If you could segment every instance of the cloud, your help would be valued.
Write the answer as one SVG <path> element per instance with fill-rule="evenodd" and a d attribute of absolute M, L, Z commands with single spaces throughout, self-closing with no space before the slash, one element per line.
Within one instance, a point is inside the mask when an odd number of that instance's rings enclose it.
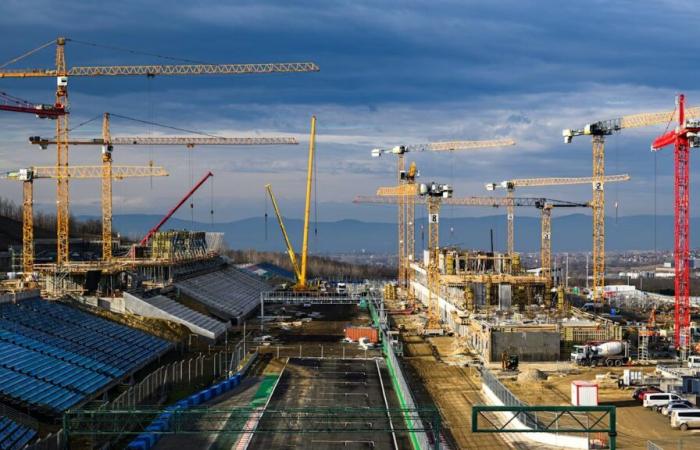
<path fill-rule="evenodd" d="M 565 146 L 560 130 L 632 113 L 672 109 L 674 94 L 683 89 L 691 100 L 700 98 L 700 91 L 694 87 L 698 64 L 691 56 L 698 32 L 687 12 L 688 1 L 630 2 L 542 2 L 412 1 L 294 2 L 272 1 L 120 1 L 106 9 L 101 3 L 65 0 L 59 9 L 49 0 L 9 0 L 0 5 L 0 22 L 7 35 L 0 57 L 3 62 L 60 34 L 74 38 L 67 46 L 68 65 L 174 63 L 139 52 L 218 62 L 316 61 L 321 67 L 320 73 L 147 78 L 131 77 L 77 78 L 70 79 L 71 127 L 107 111 L 219 135 L 238 136 L 295 136 L 300 142 L 299 147 L 209 148 L 132 147 L 115 149 L 115 164 L 146 164 L 150 159 L 166 167 L 172 175 L 164 180 L 126 182 L 119 187 L 119 203 L 126 211 L 149 211 L 153 204 L 165 208 L 186 191 L 192 177 L 211 169 L 216 172 L 216 200 L 234 215 L 256 215 L 263 185 L 270 181 L 292 205 L 302 201 L 310 115 L 318 116 L 318 198 L 337 218 L 354 217 L 356 210 L 336 207 L 395 181 L 395 161 L 392 157 L 370 158 L 371 148 L 446 140 L 512 137 L 519 143 L 514 147 L 445 154 L 414 153 L 407 156 L 418 163 L 423 179 L 453 183 L 457 195 L 481 195 L 484 182 L 519 177 L 591 175 L 591 140 L 584 136 Z M 608 188 L 608 198 L 618 202 L 624 214 L 651 213 L 655 196 L 659 214 L 671 212 L 672 180 L 672 152 L 664 150 L 655 156 L 648 151 L 649 143 L 664 127 L 625 131 L 607 139 L 607 173 L 630 172 L 633 182 Z M 34 164 L 54 164 L 54 150 L 42 152 L 26 143 L 29 135 L 51 136 L 53 123 L 10 113 L 1 115 L 0 167 L 11 169 Z M 55 81 L 47 80 L 0 80 L 0 89 L 39 102 L 51 102 Z M 173 131 L 113 118 L 113 135 L 169 134 Z M 94 209 L 98 198 L 95 185 L 75 183 L 72 191 L 74 208 Z M 71 149 L 71 164 L 99 164 L 99 149 Z M 532 191 L 532 195 L 560 195 L 583 201 L 590 191 L 582 188 Z M 52 49 L 47 49 L 14 66 L 50 67 L 53 63 Z M 72 132 L 75 137 L 99 137 L 99 119 Z M 0 194 L 18 198 L 18 185 L 0 181 Z M 52 186 L 39 192 L 38 203 L 51 206 Z M 78 41 L 135 49 L 128 52 L 82 44 Z M 669 34 L 667 29 L 683 29 L 683 40 Z"/>

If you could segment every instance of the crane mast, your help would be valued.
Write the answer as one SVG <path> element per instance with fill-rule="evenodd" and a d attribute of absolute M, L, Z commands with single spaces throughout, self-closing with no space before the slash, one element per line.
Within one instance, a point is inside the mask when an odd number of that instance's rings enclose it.
<path fill-rule="evenodd" d="M 65 46 L 68 39 L 59 36 L 56 40 L 55 69 L 0 69 L 0 78 L 17 78 L 26 79 L 42 77 L 56 78 L 55 108 L 68 112 L 68 77 L 124 76 L 144 75 L 148 76 L 163 75 L 193 75 L 216 74 L 234 75 L 264 73 L 317 72 L 320 68 L 312 62 L 303 62 L 260 64 L 206 64 L 170 65 L 92 66 L 66 67 Z M 67 266 L 69 259 L 69 188 L 66 173 L 68 166 L 69 147 L 68 114 L 61 114 L 56 117 L 56 140 L 57 152 L 56 167 L 58 171 L 57 184 L 57 252 L 56 263 L 57 267 Z M 37 49 L 46 48 L 46 44 Z M 24 55 L 30 55 L 33 51 Z"/>
<path fill-rule="evenodd" d="M 305 289 L 307 285 L 308 243 L 309 225 L 311 203 L 312 183 L 315 153 L 316 117 L 312 115 L 311 122 L 311 127 L 309 145 L 307 168 L 307 174 L 305 200 L 304 222 L 301 261 L 300 276 L 298 284 L 298 289 Z"/>
<path fill-rule="evenodd" d="M 515 196 L 516 187 L 552 186 L 569 185 L 590 184 L 594 182 L 593 177 L 549 177 L 547 178 L 525 178 L 508 180 L 497 183 L 487 183 L 485 186 L 487 191 L 492 191 L 499 188 L 506 188 L 506 195 L 511 198 Z M 507 249 L 508 253 L 514 253 L 514 206 L 510 205 L 507 208 Z M 616 175 L 604 176 L 604 182 L 616 182 L 627 181 L 631 178 L 626 174 Z"/>
<path fill-rule="evenodd" d="M 33 183 L 35 179 L 56 179 L 60 176 L 64 176 L 68 179 L 72 178 L 79 179 L 104 179 L 104 166 L 72 166 L 65 169 L 60 169 L 54 166 L 36 166 L 26 169 L 22 169 L 4 174 L 0 177 L 24 182 L 23 183 L 23 271 L 26 278 L 30 278 L 34 268 L 33 211 Z M 117 166 L 111 173 L 111 178 L 123 179 L 129 177 L 157 177 L 169 175 L 162 167 L 155 166 Z"/>
<path fill-rule="evenodd" d="M 674 317 L 674 345 L 680 352 L 681 359 L 685 361 L 690 351 L 692 337 L 690 331 L 690 185 L 690 148 L 700 146 L 698 135 L 700 131 L 700 119 L 688 119 L 688 112 L 685 107 L 685 97 L 682 93 L 677 100 L 677 116 L 678 124 L 676 128 L 656 138 L 652 144 L 652 150 L 657 151 L 666 146 L 674 145 L 674 289 L 675 300 Z"/>
<path fill-rule="evenodd" d="M 677 111 L 670 111 L 650 113 L 641 113 L 587 124 L 581 129 L 564 129 L 562 133 L 565 143 L 571 143 L 573 138 L 577 136 L 588 135 L 592 136 L 592 179 L 593 239 L 593 299 L 595 303 L 601 304 L 603 300 L 603 291 L 605 280 L 605 195 L 604 191 L 605 181 L 605 137 L 619 131 L 629 128 L 635 128 L 667 123 L 677 116 Z M 700 107 L 685 110 L 686 115 L 700 116 Z"/>
<path fill-rule="evenodd" d="M 68 144 L 76 146 L 89 146 L 100 145 L 102 149 L 102 165 L 103 169 L 101 198 L 102 206 L 102 253 L 104 261 L 109 262 L 112 258 L 112 184 L 111 169 L 113 161 L 112 154 L 115 145 L 184 145 L 188 148 L 193 148 L 197 145 L 295 145 L 299 143 L 292 137 L 254 137 L 250 138 L 236 137 L 210 137 L 170 136 L 148 137 L 131 136 L 123 137 L 112 137 L 110 130 L 110 114 L 106 111 L 103 116 L 102 133 L 102 138 L 70 140 Z M 57 140 L 45 138 L 38 136 L 33 136 L 28 139 L 33 145 L 38 145 L 42 148 L 57 144 Z"/>
<path fill-rule="evenodd" d="M 397 158 L 397 180 L 398 188 L 405 185 L 410 190 L 415 189 L 415 177 L 417 173 L 413 165 L 413 174 L 406 172 L 405 157 L 406 152 L 443 152 L 459 150 L 472 150 L 488 148 L 494 148 L 515 145 L 515 140 L 508 138 L 502 139 L 467 141 L 463 140 L 457 141 L 447 141 L 380 148 L 376 148 L 371 151 L 372 157 L 379 157 L 385 154 L 395 154 Z M 397 234 L 398 244 L 398 273 L 397 278 L 399 287 L 405 289 L 409 300 L 413 300 L 410 279 L 412 275 L 410 268 L 410 262 L 413 258 L 415 253 L 415 203 L 412 196 L 400 196 L 397 200 L 398 211 L 397 220 L 398 230 Z"/>

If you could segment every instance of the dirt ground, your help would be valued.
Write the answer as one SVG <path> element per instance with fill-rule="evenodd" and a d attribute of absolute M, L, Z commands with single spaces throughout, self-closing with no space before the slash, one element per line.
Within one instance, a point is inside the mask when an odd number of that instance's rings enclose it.
<path fill-rule="evenodd" d="M 683 442 L 683 448 L 700 448 L 700 430 L 684 432 L 670 428 L 669 419 L 661 414 L 642 408 L 641 403 L 632 399 L 632 389 L 618 389 L 616 377 L 609 377 L 605 380 L 599 380 L 599 404 L 604 405 L 613 405 L 617 407 L 618 448 L 625 449 L 646 448 L 647 441 L 652 441 L 666 448 L 678 448 L 679 441 Z M 571 382 L 576 380 L 595 381 L 598 374 L 609 374 L 622 377 L 623 368 L 582 368 L 573 373 L 565 375 L 550 374 L 547 380 L 522 382 L 514 380 L 504 380 L 504 384 L 520 399 L 534 405 L 538 404 L 557 405 L 570 405 Z"/>
<path fill-rule="evenodd" d="M 471 432 L 471 407 L 476 404 L 486 404 L 481 394 L 481 382 L 475 369 L 454 365 L 441 361 L 443 356 L 455 357 L 455 339 L 450 337 L 430 338 L 433 345 L 417 336 L 406 336 L 404 342 L 405 360 L 411 369 L 409 375 L 418 379 L 413 381 L 422 384 L 433 403 L 437 406 L 443 418 L 443 426 L 451 436 L 454 444 L 458 449 L 470 449 L 491 450 L 507 448 L 526 449 L 540 448 L 528 442 L 520 442 L 512 438 L 504 438 L 495 434 L 476 434 Z"/>

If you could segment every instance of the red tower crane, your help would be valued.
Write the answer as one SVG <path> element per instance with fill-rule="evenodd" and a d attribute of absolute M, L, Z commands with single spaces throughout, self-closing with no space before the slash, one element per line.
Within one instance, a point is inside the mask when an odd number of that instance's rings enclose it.
<path fill-rule="evenodd" d="M 690 206 L 689 198 L 690 190 L 690 147 L 696 147 L 700 146 L 698 135 L 700 131 L 700 119 L 686 119 L 685 98 L 681 93 L 677 100 L 678 124 L 676 128 L 656 138 L 652 144 L 652 150 L 657 151 L 666 146 L 674 144 L 674 195 L 675 199 L 674 204 L 675 211 L 674 224 L 675 304 L 674 325 L 674 341 L 676 348 L 680 350 L 682 358 L 686 356 L 690 348 L 690 233 L 689 228 Z"/>
<path fill-rule="evenodd" d="M 61 115 L 68 114 L 62 106 L 58 106 L 45 104 L 35 104 L 11 95 L 4 92 L 0 92 L 0 110 L 35 114 L 40 118 L 50 118 L 54 119 Z"/>

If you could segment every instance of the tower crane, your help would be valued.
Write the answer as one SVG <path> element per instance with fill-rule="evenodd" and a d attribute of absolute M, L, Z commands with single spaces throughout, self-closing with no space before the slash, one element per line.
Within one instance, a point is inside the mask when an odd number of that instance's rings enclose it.
<path fill-rule="evenodd" d="M 440 276 L 437 264 L 437 251 L 439 247 L 439 210 L 441 204 L 458 206 L 485 207 L 534 207 L 541 210 L 542 216 L 541 249 L 542 275 L 546 281 L 547 287 L 551 286 L 551 209 L 561 207 L 589 207 L 590 203 L 581 203 L 539 198 L 468 197 L 458 198 L 452 197 L 452 188 L 448 185 L 441 185 L 433 182 L 429 185 L 424 184 L 412 189 L 408 185 L 379 188 L 376 196 L 357 196 L 352 203 L 393 204 L 398 204 L 400 197 L 421 195 L 414 201 L 427 204 L 429 215 L 429 249 L 430 255 L 428 271 L 429 308 L 429 319 L 426 326 L 426 330 L 434 330 L 436 325 L 435 321 L 440 319 L 438 298 L 440 285 Z"/>
<path fill-rule="evenodd" d="M 25 278 L 30 277 L 33 272 L 34 264 L 33 218 L 33 182 L 37 179 L 58 179 L 60 169 L 56 167 L 45 167 L 37 166 L 6 173 L 0 177 L 24 182 L 23 183 L 23 270 Z M 135 177 L 159 177 L 168 175 L 164 168 L 156 166 L 115 166 L 111 172 L 111 178 L 120 179 Z M 79 179 L 99 179 L 103 177 L 103 168 L 99 166 L 72 166 L 61 174 L 68 178 Z"/>
<path fill-rule="evenodd" d="M 624 129 L 635 128 L 668 123 L 676 116 L 676 111 L 664 111 L 666 112 L 644 113 L 624 116 L 614 119 L 595 122 L 586 125 L 581 129 L 564 129 L 562 133 L 565 143 L 571 143 L 573 138 L 577 136 L 588 135 L 592 136 L 592 153 L 593 159 L 592 176 L 593 180 L 592 185 L 593 196 L 591 205 L 593 210 L 593 295 L 594 303 L 601 303 L 603 299 L 603 292 L 605 272 L 605 196 L 604 192 L 605 178 L 605 150 L 604 145 L 606 136 L 611 135 Z M 686 116 L 700 117 L 700 107 L 686 109 Z"/>
<path fill-rule="evenodd" d="M 55 68 L 51 69 L 36 68 L 28 69 L 0 69 L 0 78 L 10 78 L 27 79 L 45 77 L 56 79 L 56 94 L 54 107 L 68 111 L 68 81 L 70 77 L 116 76 L 197 75 L 209 74 L 232 75 L 263 73 L 318 72 L 320 68 L 313 62 L 254 64 L 204 64 L 168 65 L 85 66 L 67 67 L 64 47 L 71 39 L 59 37 L 54 41 L 49 42 L 16 58 L 15 62 L 55 43 L 56 47 L 55 60 Z M 69 258 L 69 215 L 68 158 L 69 136 L 67 114 L 61 114 L 56 116 L 57 161 L 57 266 L 67 265 Z"/>
<path fill-rule="evenodd" d="M 299 143 L 292 137 L 222 137 L 168 136 L 148 137 L 128 136 L 122 137 L 116 136 L 112 137 L 110 129 L 110 113 L 106 112 L 103 116 L 102 138 L 68 140 L 68 144 L 76 146 L 91 146 L 98 145 L 102 147 L 102 163 L 103 171 L 101 196 L 102 208 L 102 253 L 104 262 L 112 259 L 112 179 L 110 175 L 112 164 L 112 155 L 115 145 L 184 145 L 188 148 L 193 148 L 197 145 L 247 146 L 252 145 L 295 145 Z M 50 145 L 57 145 L 57 140 L 45 138 L 38 136 L 31 136 L 28 141 L 45 149 Z"/>
<path fill-rule="evenodd" d="M 700 147 L 700 118 L 688 119 L 688 112 L 685 107 L 685 97 L 682 93 L 677 100 L 677 117 L 678 125 L 672 130 L 656 138 L 653 142 L 651 147 L 653 151 L 658 151 L 667 146 L 674 145 L 674 165 L 675 169 L 674 184 L 674 267 L 675 276 L 674 283 L 675 300 L 674 317 L 674 344 L 681 354 L 681 359 L 685 360 L 691 347 L 690 320 L 690 229 L 689 225 L 690 213 L 690 147 Z"/>
<path fill-rule="evenodd" d="M 301 264 L 298 263 L 293 247 L 286 231 L 283 220 L 270 184 L 266 184 L 266 189 L 272 203 L 285 243 L 292 267 L 295 273 L 296 281 L 294 289 L 300 291 L 308 290 L 307 270 L 308 262 L 308 239 L 313 175 L 315 163 L 316 116 L 312 116 L 311 121 L 311 125 L 307 166 L 304 219 L 303 229 L 301 259 Z"/>
<path fill-rule="evenodd" d="M 526 178 L 506 180 L 499 183 L 487 183 L 485 186 L 487 191 L 493 191 L 500 188 L 506 189 L 507 197 L 514 197 L 516 187 L 553 186 L 570 185 L 589 184 L 593 182 L 593 177 L 553 177 L 549 178 Z M 514 253 L 514 206 L 507 206 L 507 253 Z M 631 178 L 627 173 L 620 175 L 609 175 L 604 177 L 604 182 L 618 182 L 627 181 Z"/>
<path fill-rule="evenodd" d="M 65 108 L 58 106 L 42 104 L 34 104 L 4 92 L 0 92 L 0 110 L 13 112 L 28 113 L 35 114 L 38 118 L 47 119 L 45 118 L 55 119 L 59 116 L 67 114 Z M 31 182 L 25 182 L 23 186 L 23 267 L 26 277 L 33 271 L 33 234 L 32 223 L 33 219 L 32 200 L 32 189 Z"/>
<path fill-rule="evenodd" d="M 397 156 L 398 184 L 414 184 L 417 171 L 406 173 L 405 160 L 405 153 L 410 152 L 446 152 L 458 150 L 471 150 L 509 146 L 515 145 L 515 140 L 507 138 L 505 139 L 466 141 L 449 141 L 409 145 L 401 145 L 384 148 L 376 148 L 371 151 L 372 157 L 379 157 L 384 154 L 393 154 Z M 399 197 L 398 210 L 398 282 L 400 287 L 405 288 L 410 286 L 410 279 L 411 273 L 408 266 L 414 257 L 415 247 L 415 206 L 412 196 Z"/>

